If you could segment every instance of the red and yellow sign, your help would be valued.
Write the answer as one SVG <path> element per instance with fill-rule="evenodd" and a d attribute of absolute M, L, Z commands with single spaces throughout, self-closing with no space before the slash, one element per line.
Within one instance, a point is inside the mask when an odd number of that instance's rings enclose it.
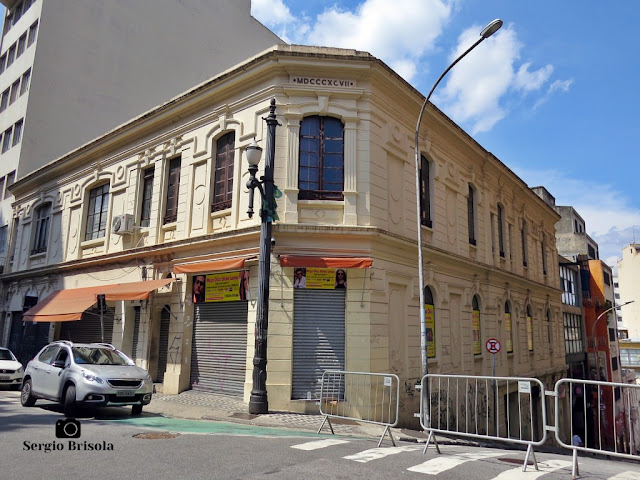
<path fill-rule="evenodd" d="M 425 304 L 425 314 L 426 338 L 427 358 L 435 358 L 436 354 L 435 329 L 435 320 L 434 305 L 429 304 Z"/>
<path fill-rule="evenodd" d="M 193 299 L 195 303 L 210 302 L 223 302 L 243 300 L 247 300 L 247 291 L 249 275 L 249 271 L 238 271 L 234 272 L 230 272 L 205 275 L 195 275 L 193 285 Z"/>
<path fill-rule="evenodd" d="M 506 349 L 507 353 L 512 353 L 513 351 L 512 325 L 511 314 L 506 312 L 504 315 L 504 320 L 506 336 Z"/>
<path fill-rule="evenodd" d="M 480 332 L 480 311 L 476 310 L 473 310 L 472 315 L 472 322 L 473 344 L 473 350 L 474 354 L 482 354 L 482 347 L 481 343 L 482 343 Z"/>

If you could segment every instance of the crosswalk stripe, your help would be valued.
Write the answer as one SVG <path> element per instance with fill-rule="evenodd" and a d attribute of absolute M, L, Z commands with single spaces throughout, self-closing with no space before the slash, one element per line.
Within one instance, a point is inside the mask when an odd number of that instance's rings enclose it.
<path fill-rule="evenodd" d="M 292 445 L 291 448 L 309 451 L 324 448 L 331 446 L 340 444 L 349 443 L 349 440 L 331 439 L 324 439 L 322 440 L 313 441 L 300 444 L 296 445 Z"/>
<path fill-rule="evenodd" d="M 370 461 L 382 458 L 403 452 L 422 450 L 423 447 L 415 445 L 413 446 L 391 447 L 375 448 L 367 450 L 351 455 L 342 458 L 362 463 L 366 463 Z"/>
<path fill-rule="evenodd" d="M 431 475 L 438 475 L 438 474 L 470 461 L 479 460 L 498 456 L 504 454 L 504 452 L 482 452 L 480 453 L 466 453 L 443 456 L 439 456 L 421 464 L 408 468 L 409 471 Z"/>
<path fill-rule="evenodd" d="M 532 466 L 528 467 L 526 473 L 526 480 L 533 480 L 543 475 L 565 468 L 570 468 L 572 464 L 571 462 L 560 460 L 551 460 L 544 462 L 538 462 L 539 471 Z M 521 480 L 523 477 L 522 467 L 519 467 L 502 472 L 491 480 Z"/>
<path fill-rule="evenodd" d="M 639 476 L 638 472 L 630 471 L 626 471 L 618 474 L 614 476 L 609 478 L 608 480 L 636 480 L 640 477 Z"/>

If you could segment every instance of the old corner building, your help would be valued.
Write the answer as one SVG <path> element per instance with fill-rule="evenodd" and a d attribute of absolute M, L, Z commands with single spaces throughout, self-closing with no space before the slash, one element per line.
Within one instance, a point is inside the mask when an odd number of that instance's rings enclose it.
<path fill-rule="evenodd" d="M 265 51 L 26 176 L 12 187 L 15 199 L 10 249 L 14 253 L 3 275 L 4 341 L 27 356 L 49 339 L 102 340 L 96 295 L 104 293 L 107 307 L 102 319 L 104 339 L 131 355 L 169 394 L 194 389 L 243 397 L 247 403 L 251 388 L 258 267 L 259 217 L 248 218 L 246 147 L 255 139 L 264 149 L 269 100 L 276 99 L 275 181 L 279 191 L 271 260 L 267 382 L 270 409 L 298 412 L 315 412 L 323 369 L 397 373 L 401 380 L 401 423 L 411 423 L 419 405 L 414 386 L 421 374 L 414 150 L 414 126 L 423 97 L 382 62 L 366 53 L 349 50 L 280 45 Z M 421 213 L 424 245 L 429 372 L 491 375 L 491 355 L 484 349 L 487 338 L 499 339 L 504 349 L 497 357 L 497 375 L 539 377 L 548 387 L 566 371 L 554 226 L 559 216 L 502 163 L 432 105 L 421 133 Z"/>

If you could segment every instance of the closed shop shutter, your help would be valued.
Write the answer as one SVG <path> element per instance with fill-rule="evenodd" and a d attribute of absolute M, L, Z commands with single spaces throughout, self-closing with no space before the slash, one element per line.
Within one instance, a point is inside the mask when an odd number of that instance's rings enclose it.
<path fill-rule="evenodd" d="M 193 331 L 193 342 L 191 368 L 191 389 L 234 396 L 243 396 L 246 372 L 247 350 L 247 320 L 248 306 L 246 301 L 195 304 L 195 319 Z"/>
<path fill-rule="evenodd" d="M 294 291 L 293 359 L 292 399 L 319 399 L 322 375 L 325 370 L 345 370 L 345 290 L 314 290 L 300 289 Z"/>
<path fill-rule="evenodd" d="M 134 325 L 133 334 L 132 355 L 132 359 L 135 361 L 138 357 L 138 342 L 139 338 L 140 320 L 140 307 L 134 307 Z"/>
<path fill-rule="evenodd" d="M 23 323 L 22 318 L 22 312 L 16 311 L 12 313 L 12 322 L 10 335 L 9 348 L 14 354 L 19 362 L 25 366 L 49 341 L 50 322 L 41 322 L 35 323 L 29 322 Z"/>
<path fill-rule="evenodd" d="M 97 343 L 102 342 L 101 335 L 101 327 L 100 314 L 97 309 L 92 309 L 84 312 L 81 319 L 77 321 L 62 322 L 59 340 L 69 340 L 75 343 Z M 114 313 L 112 310 L 108 310 L 103 313 L 104 329 L 104 343 L 111 343 L 113 336 Z"/>
<path fill-rule="evenodd" d="M 156 382 L 163 383 L 167 365 L 169 334 L 171 314 L 168 305 L 165 305 L 161 312 L 161 318 L 159 342 L 158 361 L 158 365 Z"/>

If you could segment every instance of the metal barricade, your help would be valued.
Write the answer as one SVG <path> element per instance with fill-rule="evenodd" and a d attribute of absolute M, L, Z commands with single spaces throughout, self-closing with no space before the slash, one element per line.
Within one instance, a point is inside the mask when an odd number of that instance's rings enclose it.
<path fill-rule="evenodd" d="M 562 415 L 565 423 L 561 423 L 560 415 L 556 414 L 555 433 L 558 444 L 573 451 L 572 479 L 579 476 L 577 455 L 578 451 L 597 453 L 640 460 L 640 427 L 638 416 L 640 405 L 640 385 L 575 379 L 562 379 L 555 383 L 554 393 L 556 412 L 565 411 L 567 415 Z"/>
<path fill-rule="evenodd" d="M 399 401 L 399 378 L 396 374 L 382 373 L 354 372 L 329 370 L 323 373 L 319 405 L 321 415 L 325 416 L 317 433 L 319 433 L 327 422 L 333 435 L 334 433 L 330 418 L 336 418 L 352 420 L 385 426 L 378 445 L 379 448 L 386 433 L 395 447 L 395 441 L 390 429 L 398 424 Z"/>
<path fill-rule="evenodd" d="M 539 379 L 530 378 L 428 374 L 423 377 L 421 383 L 420 419 L 421 427 L 429 434 L 423 452 L 425 453 L 432 440 L 439 454 L 440 452 L 435 433 L 479 439 L 496 440 L 507 443 L 528 445 L 523 467 L 525 472 L 530 456 L 537 471 L 538 466 L 533 447 L 544 444 L 547 438 L 546 427 L 546 410 L 544 402 L 544 388 Z"/>

